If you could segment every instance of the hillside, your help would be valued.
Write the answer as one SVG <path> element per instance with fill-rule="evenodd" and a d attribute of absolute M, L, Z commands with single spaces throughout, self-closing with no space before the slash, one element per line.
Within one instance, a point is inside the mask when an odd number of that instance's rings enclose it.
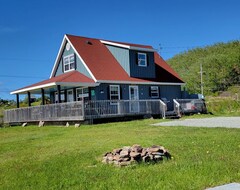
<path fill-rule="evenodd" d="M 177 55 L 167 61 L 173 69 L 175 69 L 186 83 L 187 90 L 191 93 L 200 93 L 200 88 L 201 84 L 200 79 L 200 64 L 202 64 L 203 72 L 204 95 L 211 95 L 214 93 L 227 90 L 231 86 L 240 84 L 240 41 L 232 41 L 227 43 L 218 43 L 214 45 L 201 48 L 196 48 L 183 53 Z"/>

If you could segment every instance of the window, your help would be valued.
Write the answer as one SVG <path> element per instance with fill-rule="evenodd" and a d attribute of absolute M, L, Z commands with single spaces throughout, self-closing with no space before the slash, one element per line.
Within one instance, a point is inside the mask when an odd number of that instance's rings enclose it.
<path fill-rule="evenodd" d="M 88 88 L 80 88 L 76 89 L 76 99 L 77 101 L 88 100 L 89 98 L 88 99 L 89 95 L 89 91 Z"/>
<path fill-rule="evenodd" d="M 75 69 L 75 58 L 74 54 L 72 54 L 67 56 L 66 56 L 63 58 L 63 62 L 64 72 L 70 71 Z"/>
<path fill-rule="evenodd" d="M 159 98 L 159 90 L 158 86 L 151 86 L 150 89 L 150 94 L 152 98 Z"/>
<path fill-rule="evenodd" d="M 109 92 L 110 96 L 110 100 L 120 100 L 120 86 L 118 85 L 110 85 L 110 91 Z M 114 102 L 111 103 L 114 104 Z"/>
<path fill-rule="evenodd" d="M 65 102 L 65 95 L 64 91 L 61 91 L 61 95 L 60 99 L 61 97 L 61 102 Z M 55 103 L 59 103 L 58 98 L 58 92 L 55 92 Z"/>
<path fill-rule="evenodd" d="M 145 53 L 138 53 L 138 66 L 146 67 L 147 65 L 147 54 Z"/>

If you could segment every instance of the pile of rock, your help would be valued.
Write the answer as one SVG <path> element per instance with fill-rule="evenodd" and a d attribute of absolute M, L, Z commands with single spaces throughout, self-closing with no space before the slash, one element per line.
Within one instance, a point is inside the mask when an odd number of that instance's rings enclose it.
<path fill-rule="evenodd" d="M 171 159 L 171 156 L 169 152 L 163 146 L 155 145 L 152 146 L 147 148 L 143 148 L 142 146 L 136 144 L 132 146 L 125 146 L 122 148 L 115 149 L 111 152 L 108 152 L 103 155 L 103 159 L 102 161 L 103 163 L 112 164 L 119 166 L 125 166 L 129 165 L 133 163 L 146 162 L 157 162 L 162 161 L 164 157 L 167 159 Z"/>

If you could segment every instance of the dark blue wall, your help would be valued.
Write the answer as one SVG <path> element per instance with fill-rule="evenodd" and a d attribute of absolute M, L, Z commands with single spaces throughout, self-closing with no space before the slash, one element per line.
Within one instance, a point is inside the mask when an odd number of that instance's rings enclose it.
<path fill-rule="evenodd" d="M 120 87 L 121 99 L 125 100 L 129 100 L 129 86 L 138 86 L 139 94 L 139 98 L 140 100 L 151 99 L 158 99 L 165 98 L 169 101 L 168 105 L 169 109 L 172 109 L 173 103 L 172 99 L 180 99 L 181 97 L 181 86 L 179 85 L 135 85 L 121 84 Z M 110 84 L 102 84 L 99 86 L 94 88 L 93 87 L 95 96 L 92 96 L 92 100 L 108 100 L 109 98 L 109 85 L 112 85 Z M 151 98 L 150 95 L 150 87 L 153 86 L 158 86 L 159 88 L 159 98 Z"/>
<path fill-rule="evenodd" d="M 142 78 L 155 78 L 155 68 L 154 57 L 154 53 L 152 52 L 143 52 L 132 50 L 130 50 L 130 75 L 131 77 Z M 138 54 L 136 53 L 146 53 L 147 55 L 147 67 L 144 67 L 138 66 Z"/>
<path fill-rule="evenodd" d="M 182 98 L 181 91 L 181 86 L 179 85 L 134 85 L 124 84 L 120 84 L 120 96 L 122 100 L 129 100 L 129 86 L 138 86 L 139 95 L 139 99 L 141 100 L 154 99 L 159 99 L 164 98 L 168 100 L 168 109 L 171 110 L 173 109 L 173 99 L 180 99 Z M 109 100 L 109 86 L 112 84 L 100 84 L 99 86 L 95 87 L 90 87 L 91 100 Z M 152 98 L 150 95 L 150 87 L 153 86 L 158 86 L 159 88 L 159 98 Z M 54 92 L 52 92 L 51 95 L 51 102 L 54 103 Z M 111 85 L 115 85 L 117 84 L 113 84 Z M 76 89 L 75 87 L 74 90 Z"/>

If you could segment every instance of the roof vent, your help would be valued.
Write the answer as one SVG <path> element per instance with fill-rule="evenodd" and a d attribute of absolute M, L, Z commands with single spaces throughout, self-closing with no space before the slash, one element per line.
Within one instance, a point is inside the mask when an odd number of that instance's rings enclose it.
<path fill-rule="evenodd" d="M 86 43 L 87 44 L 92 45 L 92 42 L 87 40 Z"/>

